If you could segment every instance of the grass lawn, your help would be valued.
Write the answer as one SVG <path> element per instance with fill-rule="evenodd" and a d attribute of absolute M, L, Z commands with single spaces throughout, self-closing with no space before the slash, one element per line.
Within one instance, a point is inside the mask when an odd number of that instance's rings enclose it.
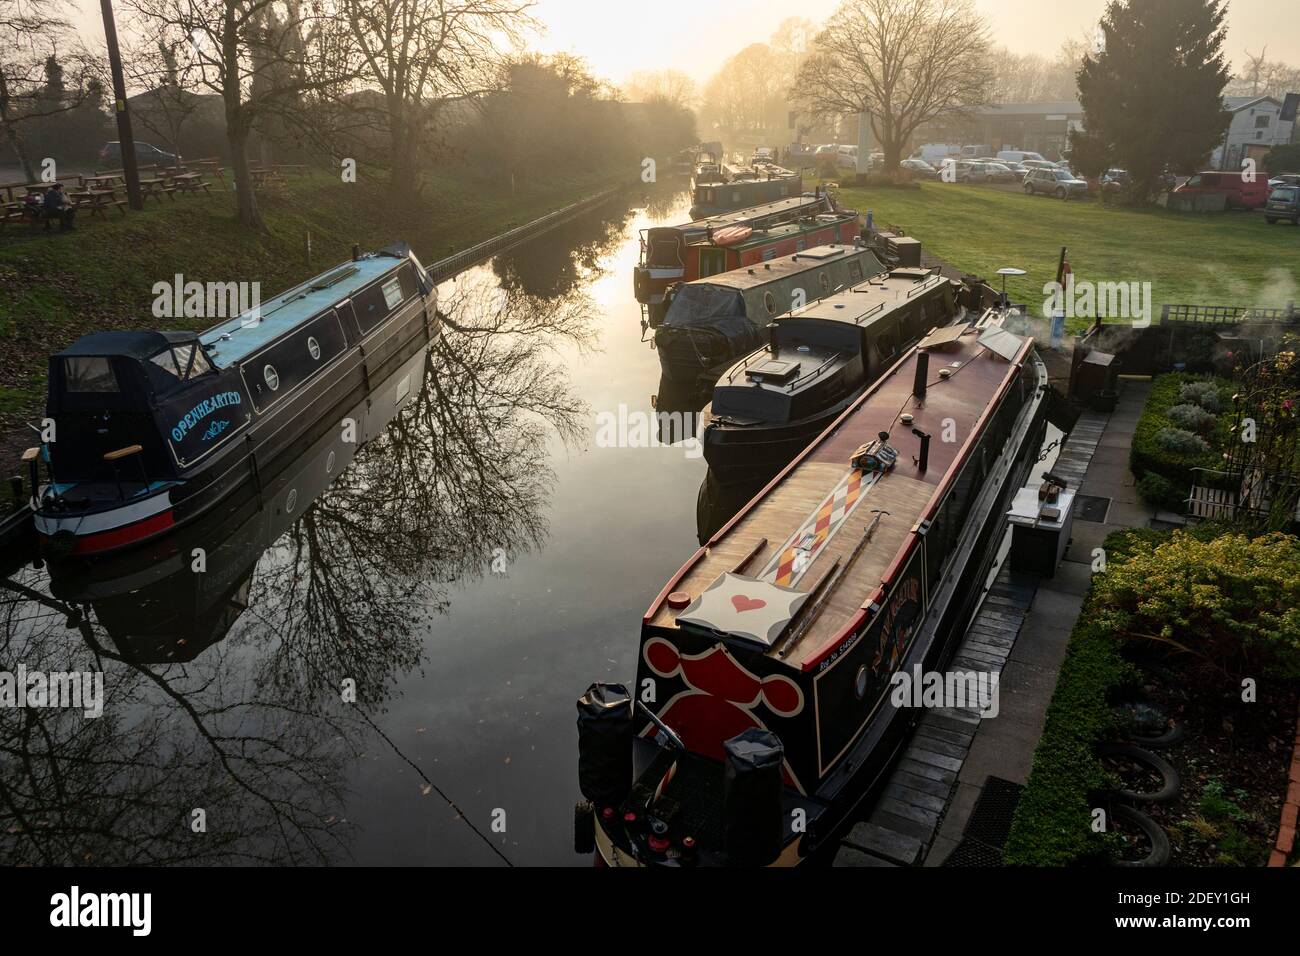
<path fill-rule="evenodd" d="M 844 187 L 840 201 L 865 213 L 872 210 L 877 227 L 897 225 L 923 243 L 923 248 L 960 269 L 983 276 L 997 287 L 999 267 L 1025 268 L 1027 275 L 1007 283 L 1009 294 L 1039 311 L 1045 298 L 1041 287 L 1054 279 L 1060 246 L 1066 246 L 1076 282 L 1151 282 L 1153 322 L 1164 303 L 1282 306 L 1300 296 L 1300 229 L 1284 223 L 1269 226 L 1257 211 L 1198 215 L 1170 212 L 1161 207 L 1137 210 L 1105 206 L 1092 199 L 1065 202 L 993 187 L 925 182 L 917 189 Z"/>
<path fill-rule="evenodd" d="M 338 175 L 315 171 L 289 180 L 283 194 L 258 194 L 268 231 L 264 235 L 240 229 L 234 218 L 234 199 L 215 185 L 211 194 L 148 202 L 142 212 L 109 212 L 107 221 L 80 215 L 74 232 L 33 233 L 27 225 L 7 225 L 0 234 L 0 465 L 11 465 L 30 435 L 20 423 L 37 418 L 44 401 L 47 356 L 85 333 L 98 330 L 211 325 L 206 319 L 156 319 L 151 313 L 154 284 L 182 273 L 185 281 L 259 281 L 263 300 L 348 257 L 353 241 L 368 250 L 398 239 L 407 241 L 424 262 L 432 262 L 625 179 L 609 171 L 560 173 L 519 184 L 518 191 L 461 169 L 429 171 L 423 195 L 395 209 L 386 201 L 385 184 L 362 169 L 356 183 L 343 183 Z M 304 251 L 308 231 L 313 245 L 310 266 Z"/>

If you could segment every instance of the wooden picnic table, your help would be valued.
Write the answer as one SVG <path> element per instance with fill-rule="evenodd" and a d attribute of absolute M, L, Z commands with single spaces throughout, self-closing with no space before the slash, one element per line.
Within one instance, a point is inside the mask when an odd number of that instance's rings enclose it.
<path fill-rule="evenodd" d="M 191 193 L 196 192 L 201 189 L 205 192 L 209 191 L 210 184 L 203 180 L 203 172 L 188 172 L 173 176 L 171 181 L 177 191 Z"/>
<path fill-rule="evenodd" d="M 152 196 L 158 199 L 159 203 L 164 195 L 168 195 L 174 202 L 175 198 L 175 187 L 169 185 L 169 180 L 164 177 L 149 177 L 140 179 L 142 199 Z"/>
<path fill-rule="evenodd" d="M 107 218 L 106 211 L 110 208 L 116 207 L 125 215 L 126 200 L 117 200 L 115 189 L 87 189 L 68 194 L 69 198 L 74 201 L 74 208 L 79 210 L 85 208 L 93 215 L 98 215 L 102 218 Z"/>
<path fill-rule="evenodd" d="M 89 189 L 101 188 L 105 186 L 116 186 L 123 177 L 117 174 L 102 174 L 90 176 L 81 176 L 81 182 L 82 186 Z"/>

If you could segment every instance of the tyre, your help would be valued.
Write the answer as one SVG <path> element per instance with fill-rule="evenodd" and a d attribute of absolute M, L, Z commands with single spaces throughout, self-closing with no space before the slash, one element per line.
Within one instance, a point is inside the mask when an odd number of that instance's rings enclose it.
<path fill-rule="evenodd" d="M 1108 744 L 1097 748 L 1097 755 L 1107 769 L 1113 768 L 1117 774 L 1127 771 L 1129 775 L 1143 777 L 1152 782 L 1151 787 L 1130 788 L 1123 784 L 1115 792 L 1118 797 L 1137 803 L 1165 803 L 1174 799 L 1180 791 L 1181 783 L 1177 770 L 1166 760 L 1153 752 L 1132 744 Z"/>
<path fill-rule="evenodd" d="M 1145 856 L 1114 861 L 1114 865 L 1121 867 L 1163 867 L 1169 863 L 1171 852 L 1168 836 L 1164 829 L 1147 814 L 1133 807 L 1120 804 L 1113 807 L 1112 819 L 1125 825 L 1125 830 L 1133 829 L 1140 832 L 1150 847 Z"/>
<path fill-rule="evenodd" d="M 1055 197 L 1061 200 L 1066 200 L 1068 195 L 1068 194 L 1064 187 L 1058 187 L 1054 192 Z"/>

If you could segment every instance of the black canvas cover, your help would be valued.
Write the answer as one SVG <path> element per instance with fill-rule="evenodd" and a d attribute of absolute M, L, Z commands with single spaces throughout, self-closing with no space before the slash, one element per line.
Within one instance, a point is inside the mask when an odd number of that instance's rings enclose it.
<path fill-rule="evenodd" d="M 595 682 L 577 702 L 579 741 L 579 786 L 583 795 L 597 807 L 616 806 L 622 802 L 631 788 L 633 780 L 632 747 L 634 730 L 632 698 L 624 684 Z"/>
<path fill-rule="evenodd" d="M 728 858 L 735 866 L 762 866 L 771 863 L 780 853 L 784 828 L 782 817 L 782 768 L 784 757 L 782 742 L 773 732 L 759 728 L 751 728 L 725 742 L 726 760 L 724 782 L 725 847 Z"/>

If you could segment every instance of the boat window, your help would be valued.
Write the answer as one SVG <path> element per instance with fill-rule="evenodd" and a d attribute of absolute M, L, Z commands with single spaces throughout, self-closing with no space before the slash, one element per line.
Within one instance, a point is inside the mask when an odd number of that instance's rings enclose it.
<path fill-rule="evenodd" d="M 277 372 L 271 364 L 266 364 L 263 370 L 263 377 L 268 387 L 273 391 L 277 390 L 279 386 L 279 377 Z"/>
<path fill-rule="evenodd" d="M 92 393 L 114 393 L 120 390 L 109 357 L 70 357 L 64 359 L 64 371 L 65 389 L 69 392 Z"/>
<path fill-rule="evenodd" d="M 397 307 L 403 300 L 400 278 L 394 277 L 383 283 L 381 287 L 385 302 L 387 306 L 390 310 Z"/>
<path fill-rule="evenodd" d="M 191 343 L 165 349 L 154 355 L 150 360 L 153 364 L 179 380 L 186 381 L 193 379 L 211 370 L 211 367 L 201 347 Z"/>
<path fill-rule="evenodd" d="M 823 296 L 827 295 L 830 290 L 830 280 L 827 274 L 824 272 L 819 275 L 818 280 L 821 291 Z"/>
<path fill-rule="evenodd" d="M 856 259 L 849 262 L 848 272 L 850 281 L 856 282 L 861 280 L 863 276 L 861 261 Z"/>

